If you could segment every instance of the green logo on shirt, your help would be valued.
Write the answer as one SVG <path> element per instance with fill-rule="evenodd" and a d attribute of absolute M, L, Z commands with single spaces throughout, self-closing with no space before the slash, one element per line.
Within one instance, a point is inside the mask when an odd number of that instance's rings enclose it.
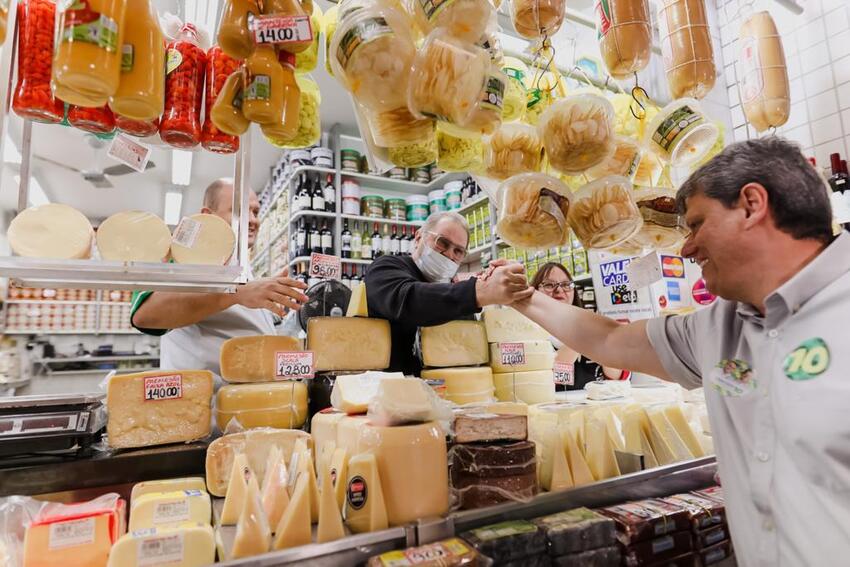
<path fill-rule="evenodd" d="M 813 338 L 804 342 L 788 355 L 784 362 L 783 369 L 788 378 L 795 381 L 803 381 L 811 379 L 823 373 L 829 367 L 830 355 L 829 350 L 825 342 L 820 338 Z"/>

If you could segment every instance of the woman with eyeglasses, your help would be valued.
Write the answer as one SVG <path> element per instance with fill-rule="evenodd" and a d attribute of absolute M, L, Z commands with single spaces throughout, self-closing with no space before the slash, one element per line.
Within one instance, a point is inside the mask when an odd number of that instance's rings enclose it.
<path fill-rule="evenodd" d="M 627 380 L 630 376 L 630 372 L 618 369 L 601 366 L 572 350 L 556 339 L 552 337 L 553 344 L 558 351 L 556 361 L 569 363 L 573 363 L 573 385 L 557 385 L 555 390 L 582 390 L 587 383 L 603 379 L 614 380 Z M 581 299 L 576 292 L 576 287 L 567 269 L 561 264 L 554 262 L 550 262 L 541 266 L 530 283 L 533 288 L 561 302 L 582 307 Z"/>

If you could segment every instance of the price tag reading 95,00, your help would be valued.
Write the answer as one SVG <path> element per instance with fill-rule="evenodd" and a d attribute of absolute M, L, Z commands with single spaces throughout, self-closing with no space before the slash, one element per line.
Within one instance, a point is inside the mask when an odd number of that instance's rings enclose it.
<path fill-rule="evenodd" d="M 499 343 L 499 347 L 501 364 L 505 366 L 517 366 L 524 365 L 526 362 L 525 352 L 523 343 Z"/>
<path fill-rule="evenodd" d="M 309 272 L 309 276 L 324 279 L 339 279 L 341 272 L 341 257 L 316 253 L 311 253 Z"/>
<path fill-rule="evenodd" d="M 314 374 L 314 353 L 307 351 L 297 351 L 293 352 L 276 352 L 276 375 L 277 379 L 284 380 L 304 378 L 313 378 Z"/>
<path fill-rule="evenodd" d="M 182 398 L 182 374 L 153 376 L 144 378 L 144 401 L 157 401 Z"/>
<path fill-rule="evenodd" d="M 283 16 L 272 15 L 253 17 L 250 24 L 257 44 L 278 44 L 312 42 L 314 35 L 309 16 Z"/>

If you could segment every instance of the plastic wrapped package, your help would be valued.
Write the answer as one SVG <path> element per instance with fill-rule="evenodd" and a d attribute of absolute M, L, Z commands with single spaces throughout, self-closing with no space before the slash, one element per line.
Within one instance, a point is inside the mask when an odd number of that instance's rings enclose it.
<path fill-rule="evenodd" d="M 665 71 L 670 89 L 673 98 L 692 97 L 700 100 L 709 93 L 715 84 L 716 70 L 713 55 L 713 49 L 704 0 L 662 0 L 658 13 L 659 34 Z"/>
<path fill-rule="evenodd" d="M 613 153 L 601 163 L 588 169 L 586 173 L 592 179 L 598 179 L 610 175 L 615 175 L 624 177 L 632 181 L 642 157 L 643 151 L 639 143 L 634 139 L 618 135 L 614 137 L 615 149 Z"/>
<path fill-rule="evenodd" d="M 644 139 L 644 144 L 657 154 L 665 162 L 677 167 L 685 167 L 698 161 L 709 152 L 716 142 L 719 134 L 716 126 L 707 120 L 702 113 L 698 102 L 693 99 L 686 98 L 672 101 L 659 112 L 648 125 Z"/>
<path fill-rule="evenodd" d="M 643 247 L 664 250 L 670 250 L 678 248 L 687 235 L 687 231 L 679 214 L 676 203 L 676 190 L 671 188 L 641 187 L 634 189 L 633 195 L 643 219 L 643 225 L 641 229 L 631 240 Z"/>
<path fill-rule="evenodd" d="M 217 37 L 217 43 L 227 55 L 240 60 L 249 57 L 253 51 L 255 45 L 253 35 L 248 25 L 252 17 L 260 14 L 260 8 L 257 0 L 225 0 Z"/>
<path fill-rule="evenodd" d="M 125 28 L 125 14 L 127 10 L 127 0 L 102 0 L 98 2 L 61 2 L 56 25 L 56 48 L 53 59 L 52 87 L 55 95 L 66 103 L 87 107 L 99 107 L 107 104 L 109 97 L 115 95 L 118 90 L 121 74 Z"/>
<path fill-rule="evenodd" d="M 436 133 L 432 132 L 430 136 L 419 141 L 393 146 L 387 148 L 388 156 L 391 163 L 398 167 L 410 168 L 421 167 L 429 164 L 435 162 L 438 156 Z"/>
<path fill-rule="evenodd" d="M 568 222 L 585 249 L 600 249 L 609 248 L 627 241 L 639 231 L 642 225 L 642 218 L 633 198 L 632 185 L 625 177 L 610 176 L 590 183 L 578 190 L 568 216 Z"/>
<path fill-rule="evenodd" d="M 537 494 L 539 489 L 537 481 L 535 447 L 534 443 L 529 441 L 518 441 L 511 443 L 494 443 L 456 444 L 449 451 L 448 455 L 450 471 L 451 493 L 454 499 L 454 509 L 475 509 L 511 501 L 528 502 Z"/>
<path fill-rule="evenodd" d="M 149 121 L 139 121 L 127 118 L 117 114 L 115 116 L 115 125 L 118 130 L 127 134 L 138 137 L 146 137 L 155 135 L 158 131 L 160 121 L 159 117 Z"/>
<path fill-rule="evenodd" d="M 647 0 L 609 0 L 599 3 L 596 10 L 600 52 L 606 67 L 613 78 L 620 80 L 628 78 L 647 67 L 650 59 L 652 38 L 649 11 Z"/>
<path fill-rule="evenodd" d="M 12 107 L 16 114 L 24 118 L 40 122 L 59 123 L 64 119 L 64 103 L 54 96 L 51 87 L 51 60 L 54 49 L 54 38 L 53 29 L 56 10 L 55 3 L 51 0 L 20 0 L 17 5 L 18 33 L 17 58 L 17 81 L 12 103 Z"/>
<path fill-rule="evenodd" d="M 402 12 L 387 6 L 374 4 L 358 10 L 339 22 L 330 46 L 331 64 L 334 75 L 353 96 L 366 108 L 375 112 L 396 109 L 406 105 L 406 93 L 403 85 L 407 85 L 416 51 L 413 37 L 410 32 L 410 22 Z"/>
<path fill-rule="evenodd" d="M 112 111 L 127 118 L 142 121 L 150 121 L 158 118 L 163 113 L 165 82 L 165 52 L 164 37 L 160 27 L 156 11 L 149 0 L 127 0 L 127 13 L 132 15 L 126 19 L 120 82 L 117 92 L 110 99 L 109 104 Z"/>
<path fill-rule="evenodd" d="M 541 173 L 527 173 L 515 176 L 504 182 L 499 189 L 501 196 L 497 229 L 499 235 L 512 246 L 525 249 L 549 248 L 564 245 L 569 237 L 568 217 L 571 213 L 572 192 L 561 182 L 555 178 Z"/>
<path fill-rule="evenodd" d="M 438 126 L 436 133 L 438 149 L 437 165 L 446 172 L 476 172 L 482 169 L 483 163 L 483 146 L 481 138 L 467 137 L 459 137 L 451 135 Z"/>
<path fill-rule="evenodd" d="M 207 52 L 206 67 L 205 113 L 202 131 L 201 144 L 206 149 L 213 152 L 226 154 L 236 152 L 239 147 L 239 138 L 218 129 L 211 118 L 211 112 L 230 75 L 236 72 L 240 63 L 234 58 L 228 55 L 218 46 L 214 46 Z"/>
<path fill-rule="evenodd" d="M 536 128 L 526 124 L 504 124 L 488 138 L 484 147 L 484 174 L 494 179 L 503 180 L 518 174 L 536 172 L 541 170 L 544 152 L 542 140 Z"/>
<path fill-rule="evenodd" d="M 368 122 L 376 144 L 383 147 L 402 146 L 408 144 L 415 144 L 425 142 L 433 138 L 435 125 L 433 120 L 427 118 L 423 119 L 413 116 L 405 105 L 394 109 L 377 112 L 370 111 L 368 108 L 364 108 L 364 115 Z"/>
<path fill-rule="evenodd" d="M 501 125 L 504 93 L 507 80 L 505 75 L 493 68 L 487 77 L 485 88 L 463 125 L 448 123 L 444 124 L 445 129 L 450 133 L 459 136 L 479 137 L 483 135 L 490 135 Z"/>
<path fill-rule="evenodd" d="M 314 36 L 313 41 L 309 48 L 296 54 L 295 70 L 299 73 L 308 73 L 314 71 L 317 65 L 318 61 L 319 46 L 322 41 L 322 21 L 323 15 L 321 10 L 318 5 L 314 4 L 311 19 L 311 24 Z"/>
<path fill-rule="evenodd" d="M 463 539 L 471 544 L 480 552 L 489 557 L 497 557 L 501 566 L 507 562 L 527 558 L 546 553 L 547 547 L 546 535 L 539 527 L 526 520 L 514 520 L 486 526 L 468 531 L 460 534 Z"/>
<path fill-rule="evenodd" d="M 169 44 L 167 49 L 165 109 L 160 124 L 160 137 L 165 143 L 178 148 L 191 148 L 199 144 L 201 139 L 201 112 L 203 100 L 206 54 L 199 44 L 196 28 L 191 24 L 185 24 L 181 29 L 179 36 Z"/>
<path fill-rule="evenodd" d="M 565 0 L 511 0 L 511 19 L 516 31 L 526 39 L 533 40 L 554 35 L 560 28 L 565 17 L 566 5 Z"/>
<path fill-rule="evenodd" d="M 309 74 L 296 76 L 296 83 L 300 90 L 299 127 L 296 136 L 288 140 L 277 140 L 266 136 L 266 140 L 273 146 L 283 148 L 305 148 L 318 143 L 321 137 L 321 124 L 319 111 L 321 102 L 321 96 L 318 86 Z"/>
<path fill-rule="evenodd" d="M 458 537 L 449 539 L 403 550 L 390 551 L 370 558 L 366 567 L 396 567 L 415 564 L 419 567 L 487 567 L 493 563 L 487 558 L 481 555 L 467 543 Z"/>
<path fill-rule="evenodd" d="M 436 29 L 444 29 L 451 35 L 463 41 L 470 42 L 476 42 L 482 37 L 494 15 L 494 8 L 489 0 L 406 0 L 408 12 L 412 15 L 422 34 L 427 35 Z"/>
<path fill-rule="evenodd" d="M 509 122 L 520 120 L 523 116 L 525 112 L 527 99 L 526 88 L 524 83 L 525 77 L 529 72 L 527 67 L 521 60 L 511 57 L 506 57 L 502 66 L 502 72 L 507 76 L 507 81 L 503 101 L 502 118 L 503 122 Z"/>
<path fill-rule="evenodd" d="M 424 381 L 417 378 L 387 378 L 379 380 L 374 396 L 369 400 L 367 414 L 369 420 L 372 424 L 380 426 L 395 426 L 411 423 L 437 421 L 449 422 L 452 418 L 452 412 L 448 405 L 438 397 L 434 390 Z"/>
<path fill-rule="evenodd" d="M 335 31 L 338 24 L 338 6 L 334 5 L 325 12 L 322 19 L 322 32 L 324 36 L 325 58 L 325 67 L 328 73 L 333 77 L 333 71 L 331 63 L 331 46 Z"/>
<path fill-rule="evenodd" d="M 230 74 L 225 81 L 210 111 L 209 119 L 218 130 L 233 136 L 239 136 L 247 132 L 251 122 L 242 114 L 242 105 L 244 85 L 244 72 L 240 69 Z"/>
<path fill-rule="evenodd" d="M 746 118 L 758 132 L 782 126 L 787 122 L 790 112 L 790 88 L 782 40 L 775 23 L 768 11 L 760 11 L 750 16 L 741 26 L 738 65 L 739 88 L 741 101 Z"/>
<path fill-rule="evenodd" d="M 112 133 L 115 129 L 115 122 L 114 115 L 107 105 L 97 108 L 89 108 L 69 105 L 68 112 L 68 118 L 69 124 L 81 130 L 96 134 L 107 134 Z"/>
<path fill-rule="evenodd" d="M 544 113 L 538 126 L 550 166 L 563 173 L 572 174 L 583 173 L 588 169 L 603 162 L 611 156 L 615 149 L 613 130 L 613 107 L 608 100 L 597 94 L 584 93 L 567 97 L 552 104 Z"/>

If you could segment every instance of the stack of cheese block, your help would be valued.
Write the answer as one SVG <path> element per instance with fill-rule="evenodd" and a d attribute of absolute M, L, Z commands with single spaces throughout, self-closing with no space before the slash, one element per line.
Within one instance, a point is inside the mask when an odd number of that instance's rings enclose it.
<path fill-rule="evenodd" d="M 443 325 L 420 328 L 420 340 L 423 364 L 426 368 L 421 371 L 421 378 L 439 383 L 446 399 L 459 405 L 477 402 L 488 402 L 494 399 L 494 387 L 492 370 L 487 366 L 490 359 L 488 344 L 484 324 L 478 321 L 463 320 L 450 322 Z"/>
<path fill-rule="evenodd" d="M 109 380 L 106 400 L 108 412 L 107 432 L 109 445 L 114 448 L 130 448 L 191 441 L 208 437 L 211 429 L 211 401 L 213 393 L 213 374 L 204 370 L 160 370 L 155 371 L 114 376 Z"/>
<path fill-rule="evenodd" d="M 225 432 L 234 419 L 245 429 L 264 427 L 291 429 L 303 427 L 308 415 L 308 390 L 305 382 L 281 379 L 277 362 L 278 354 L 303 350 L 301 342 L 295 338 L 280 336 L 247 336 L 232 338 L 223 343 L 220 354 L 221 377 L 230 384 L 219 389 L 216 395 L 216 420 L 220 429 Z"/>
<path fill-rule="evenodd" d="M 496 399 L 503 401 L 519 401 L 531 404 L 555 401 L 555 386 L 553 380 L 553 369 L 555 358 L 555 351 L 549 339 L 549 335 L 543 328 L 510 307 L 488 307 L 483 312 L 483 319 L 490 350 L 490 362 L 494 377 Z M 522 352 L 524 362 L 515 363 L 509 358 L 503 360 L 502 352 L 510 349 Z"/>
<path fill-rule="evenodd" d="M 109 567 L 140 567 L 146 565 L 166 564 L 181 567 L 199 567 L 213 562 L 215 557 L 214 533 L 210 524 L 211 512 L 211 501 L 202 477 L 186 478 L 144 482 L 134 485 L 131 496 L 129 531 L 116 542 L 109 557 Z"/>
<path fill-rule="evenodd" d="M 162 262 L 172 258 L 176 263 L 221 265 L 226 264 L 234 251 L 235 237 L 228 221 L 211 214 L 196 214 L 183 219 L 176 229 L 173 237 L 165 222 L 154 214 L 144 211 L 125 211 L 114 214 L 101 223 L 96 234 L 86 216 L 68 205 L 50 203 L 25 209 L 10 222 L 8 233 L 10 246 L 17 255 L 28 257 L 70 259 L 87 259 L 91 257 L 95 239 L 100 259 L 109 261 Z"/>

